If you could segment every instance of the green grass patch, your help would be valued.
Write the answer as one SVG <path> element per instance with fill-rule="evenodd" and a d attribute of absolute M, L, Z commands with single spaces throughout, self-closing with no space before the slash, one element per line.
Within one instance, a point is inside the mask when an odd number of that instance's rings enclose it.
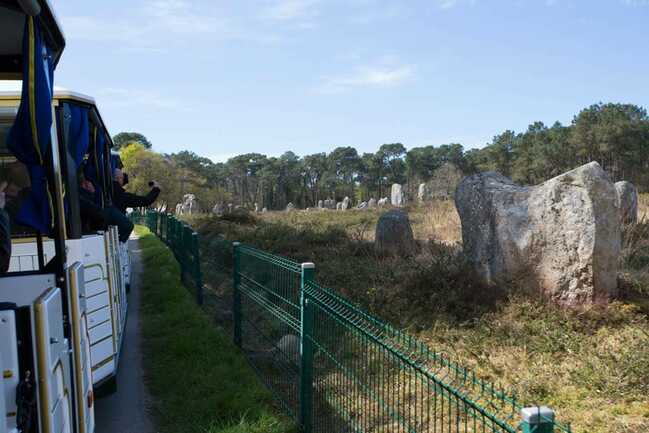
<path fill-rule="evenodd" d="M 239 351 L 225 334 L 215 326 L 206 315 L 194 302 L 190 293 L 180 282 L 178 265 L 170 251 L 146 229 L 137 226 L 144 267 L 141 289 L 142 293 L 142 324 L 144 363 L 147 386 L 152 396 L 154 413 L 159 432 L 172 433 L 286 433 L 295 431 L 295 427 L 274 408 L 271 396 L 262 386 Z"/>
<path fill-rule="evenodd" d="M 649 223 L 641 222 L 626 238 L 620 280 L 621 297 L 607 305 L 568 310 L 547 303 L 524 287 L 503 287 L 499 290 L 481 285 L 463 260 L 460 239 L 448 243 L 448 231 L 456 225 L 449 221 L 448 202 L 428 209 L 415 208 L 409 213 L 420 251 L 412 257 L 379 257 L 373 251 L 372 238 L 379 212 L 277 212 L 259 215 L 253 220 L 217 218 L 213 216 L 193 217 L 192 224 L 202 235 L 205 280 L 216 293 L 229 303 L 231 286 L 229 275 L 215 272 L 215 264 L 223 262 L 223 255 L 216 254 L 224 240 L 239 241 L 299 261 L 316 262 L 316 281 L 335 290 L 363 308 L 424 341 L 433 350 L 445 353 L 460 364 L 476 371 L 479 376 L 514 392 L 524 404 L 546 404 L 556 410 L 558 420 L 572 423 L 574 432 L 605 433 L 649 433 L 649 265 Z"/>

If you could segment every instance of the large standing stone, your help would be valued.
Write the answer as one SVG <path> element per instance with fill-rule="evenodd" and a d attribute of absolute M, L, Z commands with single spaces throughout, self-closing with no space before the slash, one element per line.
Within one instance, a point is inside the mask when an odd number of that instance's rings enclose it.
<path fill-rule="evenodd" d="M 350 197 L 345 197 L 342 202 L 342 210 L 347 210 L 349 209 L 351 205 L 351 200 L 348 198 Z"/>
<path fill-rule="evenodd" d="M 257 213 L 259 212 L 259 207 L 258 203 L 254 203 L 254 212 Z"/>
<path fill-rule="evenodd" d="M 372 198 L 371 197 L 367 203 L 368 208 L 373 209 L 377 207 L 377 203 L 376 199 Z"/>
<path fill-rule="evenodd" d="M 636 224 L 638 217 L 638 193 L 636 187 L 631 183 L 627 181 L 622 181 L 615 183 L 615 186 L 620 215 L 620 220 L 623 225 L 627 225 Z"/>
<path fill-rule="evenodd" d="M 403 186 L 400 184 L 393 184 L 391 188 L 391 204 L 396 207 L 403 207 L 405 204 L 405 198 L 403 190 Z"/>
<path fill-rule="evenodd" d="M 375 247 L 378 252 L 382 254 L 409 254 L 415 249 L 415 243 L 413 233 L 407 213 L 399 209 L 394 209 L 387 212 L 380 217 L 377 224 L 375 236 Z"/>
<path fill-rule="evenodd" d="M 477 174 L 466 178 L 459 185 L 456 194 L 456 204 L 461 220 L 465 256 L 485 282 L 492 284 L 512 279 L 520 286 L 539 290 L 548 297 L 563 305 L 577 305 L 605 300 L 617 293 L 617 273 L 621 239 L 615 187 L 598 163 L 592 162 L 533 187 L 522 187 L 501 175 L 493 172 Z"/>
<path fill-rule="evenodd" d="M 317 208 L 319 209 L 323 209 L 324 208 L 324 204 L 323 200 L 319 200 L 317 204 Z"/>

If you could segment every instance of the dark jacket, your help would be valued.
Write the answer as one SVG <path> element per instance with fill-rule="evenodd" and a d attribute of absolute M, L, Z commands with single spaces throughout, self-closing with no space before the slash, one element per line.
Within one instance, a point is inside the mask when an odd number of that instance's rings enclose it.
<path fill-rule="evenodd" d="M 87 233 L 105 229 L 106 225 L 102 212 L 102 210 L 95 202 L 95 195 L 81 187 L 79 190 L 80 206 L 80 214 L 84 233 Z"/>
<path fill-rule="evenodd" d="M 9 219 L 8 215 L 4 209 L 0 209 L 0 276 L 8 271 L 11 255 L 11 232 Z"/>
<path fill-rule="evenodd" d="M 152 188 L 150 192 L 145 196 L 138 196 L 138 195 L 126 192 L 123 187 L 116 182 L 113 182 L 113 204 L 121 213 L 125 214 L 128 207 L 132 208 L 147 207 L 154 203 L 160 193 L 160 189 L 156 187 Z"/>

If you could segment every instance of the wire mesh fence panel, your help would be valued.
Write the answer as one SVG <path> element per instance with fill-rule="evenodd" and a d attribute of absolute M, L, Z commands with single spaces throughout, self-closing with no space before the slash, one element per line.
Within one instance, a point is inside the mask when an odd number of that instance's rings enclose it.
<path fill-rule="evenodd" d="M 200 256 L 222 273 L 231 272 L 233 277 L 232 324 L 235 342 L 243 351 L 260 378 L 290 415 L 300 424 L 305 433 L 383 433 L 571 433 L 570 427 L 554 421 L 553 412 L 537 406 L 525 409 L 517 396 L 477 377 L 474 372 L 455 363 L 445 354 L 433 351 L 421 342 L 367 313 L 333 291 L 315 283 L 313 264 L 302 264 L 247 246 L 232 244 L 222 237 L 212 237 L 199 248 L 200 240 L 194 231 L 173 216 L 157 218 L 137 213 L 132 218 L 153 227 L 163 237 L 183 267 L 200 282 Z"/>
<path fill-rule="evenodd" d="M 297 263 L 271 255 L 247 246 L 237 246 L 235 250 L 235 297 L 240 297 L 235 302 L 235 321 L 240 321 L 238 332 L 235 322 L 235 333 L 240 333 L 235 338 L 263 382 L 274 394 L 291 416 L 296 417 L 299 408 L 300 312 L 299 298 L 300 294 L 300 267 Z"/>
<path fill-rule="evenodd" d="M 422 343 L 364 312 L 329 290 L 309 281 L 305 288 L 313 313 L 313 329 L 306 337 L 314 344 L 313 407 L 313 432 L 421 432 L 430 433 L 517 432 L 519 427 L 521 406 L 517 398 L 476 377 L 474 373 L 455 364 L 442 354 L 433 352 Z M 568 427 L 552 423 L 553 432 L 569 432 Z"/>

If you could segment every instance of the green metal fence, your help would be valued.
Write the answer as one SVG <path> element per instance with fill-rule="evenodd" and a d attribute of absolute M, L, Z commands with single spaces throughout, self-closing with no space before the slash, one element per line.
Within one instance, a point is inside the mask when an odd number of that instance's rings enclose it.
<path fill-rule="evenodd" d="M 222 269 L 231 268 L 233 283 L 233 325 L 234 341 L 244 352 L 261 379 L 287 411 L 307 433 L 375 432 L 416 433 L 522 432 L 527 433 L 571 433 L 570 427 L 556 422 L 552 411 L 537 404 L 525 407 L 519 398 L 476 376 L 474 372 L 458 365 L 446 355 L 429 349 L 426 345 L 362 310 L 331 290 L 315 283 L 315 264 L 297 262 L 237 243 L 231 244 L 220 238 L 206 246 L 211 256 L 223 261 Z M 158 218 L 147 216 L 147 224 L 161 234 L 159 226 L 166 227 L 167 244 L 185 246 L 174 241 L 179 223 L 174 217 Z M 184 253 L 178 252 L 176 257 L 184 258 Z"/>
<path fill-rule="evenodd" d="M 174 254 L 181 267 L 181 277 L 183 280 L 188 279 L 191 285 L 195 290 L 196 301 L 199 305 L 203 305 L 204 293 L 204 289 L 201 268 L 200 242 L 199 235 L 188 225 L 172 215 L 149 210 L 145 212 L 134 212 L 130 214 L 131 219 L 134 223 L 146 225 L 150 231 L 154 233 L 165 242 Z"/>

